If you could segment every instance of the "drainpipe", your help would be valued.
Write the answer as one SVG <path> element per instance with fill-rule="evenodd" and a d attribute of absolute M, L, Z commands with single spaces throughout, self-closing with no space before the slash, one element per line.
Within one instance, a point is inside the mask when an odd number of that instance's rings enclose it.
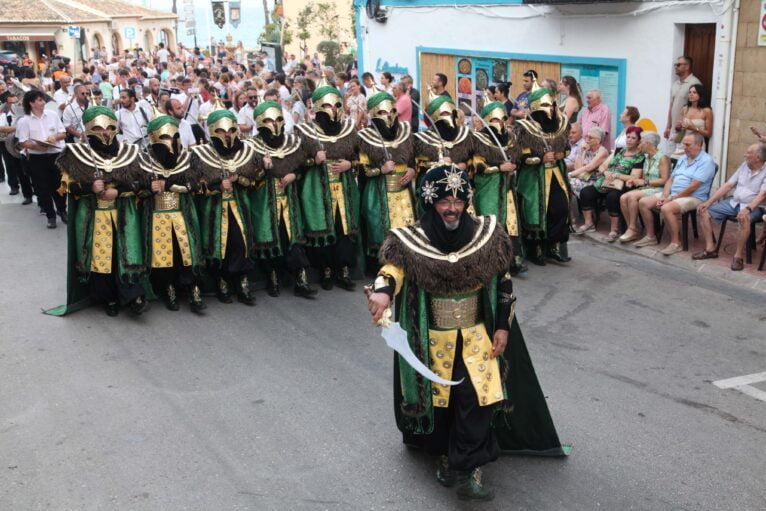
<path fill-rule="evenodd" d="M 724 114 L 720 117 L 723 125 L 723 136 L 721 140 L 722 146 L 720 153 L 720 166 L 715 185 L 719 188 L 725 182 L 727 169 L 729 141 L 731 126 L 731 116 L 735 58 L 736 50 L 736 42 L 738 31 L 738 22 L 740 7 L 740 0 L 735 0 L 733 4 L 727 27 L 721 41 L 725 45 L 721 50 L 720 54 L 722 59 L 721 72 L 725 72 L 726 82 L 726 88 L 716 99 L 716 108 L 723 106 Z"/>

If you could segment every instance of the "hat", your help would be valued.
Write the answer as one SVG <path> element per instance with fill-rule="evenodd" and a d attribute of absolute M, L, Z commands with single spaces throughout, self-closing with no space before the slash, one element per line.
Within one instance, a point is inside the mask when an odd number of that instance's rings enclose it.
<path fill-rule="evenodd" d="M 237 119 L 235 115 L 231 111 L 227 110 L 216 110 L 211 113 L 207 117 L 206 121 L 208 125 L 212 125 L 222 118 L 226 117 L 232 119 L 230 120 L 236 121 Z"/>
<path fill-rule="evenodd" d="M 281 105 L 274 101 L 264 101 L 256 107 L 253 113 L 253 117 L 256 118 L 258 117 L 270 108 L 275 108 L 281 111 L 282 109 Z"/>
<path fill-rule="evenodd" d="M 163 126 L 169 123 L 175 125 L 177 128 L 179 125 L 178 121 L 174 118 L 170 116 L 166 115 L 162 115 L 157 117 L 148 123 L 147 128 L 147 132 L 151 133 L 158 130 Z"/>
<path fill-rule="evenodd" d="M 390 94 L 386 92 L 378 92 L 369 98 L 367 102 L 367 109 L 370 110 L 384 101 L 388 100 L 392 102 L 396 102 L 395 101 L 394 97 Z"/>
<path fill-rule="evenodd" d="M 116 121 L 118 120 L 113 110 L 104 106 L 94 106 L 86 109 L 82 116 L 82 120 L 83 124 L 87 124 L 95 118 L 101 115 L 105 115 L 110 118 Z"/>
<path fill-rule="evenodd" d="M 468 203 L 471 199 L 473 195 L 473 190 L 467 173 L 456 166 L 451 164 L 443 164 L 430 168 L 423 178 L 420 190 L 420 198 L 424 209 L 428 209 L 441 199 L 450 196 L 456 199 L 462 200 Z"/>
<path fill-rule="evenodd" d="M 441 95 L 430 101 L 427 107 L 427 112 L 429 116 L 433 114 L 440 106 L 446 102 L 448 102 L 454 105 L 454 103 L 449 96 L 445 95 Z"/>

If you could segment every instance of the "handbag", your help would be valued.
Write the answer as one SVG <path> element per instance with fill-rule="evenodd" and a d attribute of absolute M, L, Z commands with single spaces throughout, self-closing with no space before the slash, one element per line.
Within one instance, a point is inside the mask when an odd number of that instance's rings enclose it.
<path fill-rule="evenodd" d="M 606 189 L 611 189 L 619 191 L 623 190 L 625 186 L 625 181 L 615 178 L 610 181 L 602 183 L 602 187 Z"/>

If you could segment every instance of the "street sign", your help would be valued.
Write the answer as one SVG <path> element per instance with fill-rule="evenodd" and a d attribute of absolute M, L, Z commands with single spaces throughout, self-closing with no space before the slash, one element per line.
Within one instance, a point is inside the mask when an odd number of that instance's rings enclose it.
<path fill-rule="evenodd" d="M 188 29 L 192 29 L 196 28 L 196 21 L 193 19 L 187 19 L 185 22 L 185 27 Z"/>
<path fill-rule="evenodd" d="M 186 34 L 187 32 L 187 36 L 195 36 L 195 29 L 193 28 L 189 29 L 187 29 Z"/>
<path fill-rule="evenodd" d="M 131 41 L 135 39 L 136 37 L 136 29 L 133 27 L 125 27 L 124 30 L 124 37 L 129 40 Z"/>
<path fill-rule="evenodd" d="M 76 38 L 79 39 L 81 34 L 80 33 L 80 27 L 78 26 L 69 26 L 68 29 L 68 36 L 72 38 Z"/>

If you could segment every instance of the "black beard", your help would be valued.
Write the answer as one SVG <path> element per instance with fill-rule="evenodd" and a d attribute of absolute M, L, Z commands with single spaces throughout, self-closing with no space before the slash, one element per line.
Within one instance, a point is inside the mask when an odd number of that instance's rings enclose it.
<path fill-rule="evenodd" d="M 321 128 L 324 133 L 331 136 L 337 135 L 341 130 L 343 124 L 339 121 L 333 121 L 328 113 L 324 112 L 316 112 L 316 122 Z"/>
<path fill-rule="evenodd" d="M 93 135 L 87 135 L 88 143 L 93 150 L 100 156 L 108 158 L 113 158 L 117 156 L 119 149 L 119 142 L 115 137 L 109 145 L 104 144 L 101 138 Z"/>
<path fill-rule="evenodd" d="M 541 111 L 536 111 L 531 113 L 530 117 L 537 122 L 545 133 L 551 133 L 557 131 L 559 127 L 558 118 L 556 114 L 556 110 L 554 107 L 554 115 L 552 119 L 547 116 L 545 112 Z"/>
<path fill-rule="evenodd" d="M 460 127 L 456 125 L 451 127 L 446 121 L 440 120 L 434 123 L 435 126 L 440 136 L 440 138 L 446 141 L 451 141 L 455 140 L 459 132 Z"/>
<path fill-rule="evenodd" d="M 385 140 L 390 141 L 395 139 L 398 133 L 399 123 L 398 125 L 398 120 L 395 119 L 391 127 L 387 127 L 382 119 L 374 118 L 373 117 L 372 121 L 378 129 L 379 132 Z"/>
<path fill-rule="evenodd" d="M 153 158 L 166 169 L 171 169 L 176 166 L 178 159 L 178 154 L 172 154 L 167 146 L 163 144 L 151 144 L 151 151 Z"/>
<path fill-rule="evenodd" d="M 238 138 L 235 138 L 233 144 L 229 149 L 225 147 L 220 139 L 215 137 L 211 137 L 211 143 L 218 154 L 226 158 L 230 157 L 235 154 L 242 149 L 243 145 L 242 141 Z"/>
<path fill-rule="evenodd" d="M 494 133 L 497 138 L 497 140 L 504 148 L 507 144 L 509 135 L 507 129 L 501 133 L 497 130 L 495 126 L 489 124 L 489 128 L 485 127 L 481 132 L 484 133 L 488 136 L 493 140 L 489 130 Z"/>
<path fill-rule="evenodd" d="M 278 148 L 282 146 L 284 142 L 285 138 L 284 132 L 282 129 L 279 135 L 275 136 L 273 134 L 268 128 L 263 127 L 258 129 L 259 135 L 262 139 L 269 147 L 274 148 Z"/>

